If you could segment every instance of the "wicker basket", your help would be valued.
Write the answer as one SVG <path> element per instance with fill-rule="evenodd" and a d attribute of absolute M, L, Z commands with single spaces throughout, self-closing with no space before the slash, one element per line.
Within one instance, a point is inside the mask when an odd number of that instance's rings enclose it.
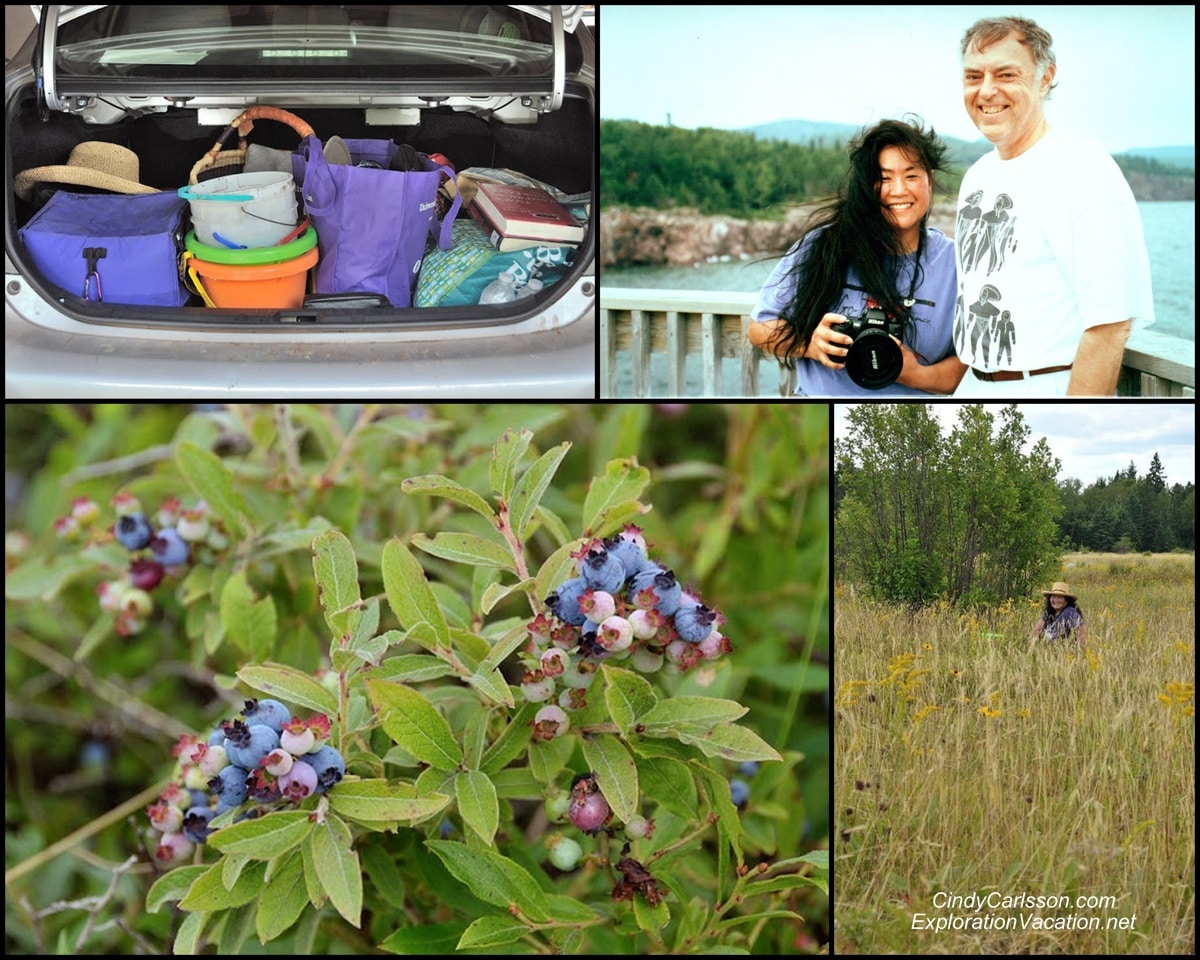
<path fill-rule="evenodd" d="M 292 127 L 302 139 L 313 134 L 314 130 L 308 123 L 295 115 L 281 108 L 266 106 L 256 106 L 248 109 L 241 114 L 225 129 L 212 148 L 199 159 L 190 172 L 189 183 L 195 184 L 217 177 L 243 172 L 246 155 L 247 137 L 253 127 L 255 120 L 268 119 L 279 121 Z M 239 137 L 239 148 L 230 150 L 224 149 L 236 130 Z"/>

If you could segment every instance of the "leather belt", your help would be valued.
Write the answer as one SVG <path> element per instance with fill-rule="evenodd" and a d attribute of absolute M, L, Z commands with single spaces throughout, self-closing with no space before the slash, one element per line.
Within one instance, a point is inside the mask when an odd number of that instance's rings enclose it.
<path fill-rule="evenodd" d="M 1026 374 L 1022 371 L 1006 371 L 984 372 L 972 367 L 972 372 L 977 379 L 992 382 L 1004 382 L 1024 379 Z M 1072 370 L 1072 364 L 1049 367 L 1028 371 L 1028 376 L 1032 377 L 1047 374 Z"/>

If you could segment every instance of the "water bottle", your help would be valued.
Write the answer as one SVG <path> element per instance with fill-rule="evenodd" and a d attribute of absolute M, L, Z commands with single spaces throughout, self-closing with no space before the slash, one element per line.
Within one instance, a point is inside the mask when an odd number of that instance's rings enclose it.
<path fill-rule="evenodd" d="M 521 290 L 516 293 L 516 299 L 520 299 L 525 297 L 534 296 L 542 290 L 544 285 L 540 279 L 533 276 Z"/>
<path fill-rule="evenodd" d="M 510 302 L 515 299 L 515 277 L 510 273 L 505 272 L 498 275 L 497 279 L 488 284 L 483 290 L 479 301 L 480 305 Z"/>

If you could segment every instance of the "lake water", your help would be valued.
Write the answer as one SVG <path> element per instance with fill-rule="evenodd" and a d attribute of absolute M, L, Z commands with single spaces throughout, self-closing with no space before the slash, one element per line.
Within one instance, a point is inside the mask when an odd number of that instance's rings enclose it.
<path fill-rule="evenodd" d="M 1156 321 L 1150 330 L 1195 342 L 1195 202 L 1143 202 L 1138 204 L 1150 265 Z M 755 257 L 748 260 L 703 264 L 692 267 L 641 267 L 603 270 L 601 285 L 608 287 L 748 291 L 758 291 L 778 261 L 778 257 Z M 763 363 L 760 372 L 762 395 L 777 396 L 775 366 Z M 656 394 L 665 391 L 666 367 L 664 358 L 657 354 L 652 361 L 652 376 Z M 738 361 L 725 359 L 722 380 L 726 385 L 738 383 Z M 618 385 L 619 395 L 628 396 L 632 390 L 627 359 Z M 689 376 L 689 392 L 699 393 L 701 389 L 697 373 L 694 386 Z M 1136 332 L 1130 340 L 1136 344 L 1139 338 Z"/>

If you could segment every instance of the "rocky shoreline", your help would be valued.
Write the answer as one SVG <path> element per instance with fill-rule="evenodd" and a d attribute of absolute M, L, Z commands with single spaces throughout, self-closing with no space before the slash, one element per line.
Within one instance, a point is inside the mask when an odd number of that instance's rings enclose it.
<path fill-rule="evenodd" d="M 602 210 L 600 218 L 601 268 L 646 265 L 688 266 L 697 263 L 783 253 L 796 240 L 802 225 L 817 205 L 809 204 L 793 207 L 782 221 L 743 220 L 720 216 L 703 215 L 690 210 L 614 209 Z M 929 225 L 952 237 L 955 211 L 953 203 L 935 204 L 931 211 Z"/>

